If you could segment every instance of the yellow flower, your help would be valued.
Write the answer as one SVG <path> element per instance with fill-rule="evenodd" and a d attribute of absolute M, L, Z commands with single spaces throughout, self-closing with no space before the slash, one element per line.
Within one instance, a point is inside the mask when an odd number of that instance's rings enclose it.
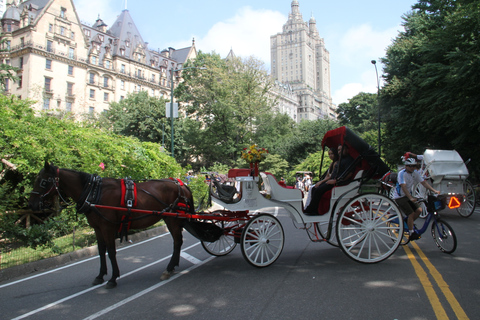
<path fill-rule="evenodd" d="M 264 148 L 259 148 L 255 143 L 248 148 L 244 148 L 241 155 L 241 158 L 245 160 L 249 163 L 259 162 L 265 159 L 268 154 L 268 150 Z"/>

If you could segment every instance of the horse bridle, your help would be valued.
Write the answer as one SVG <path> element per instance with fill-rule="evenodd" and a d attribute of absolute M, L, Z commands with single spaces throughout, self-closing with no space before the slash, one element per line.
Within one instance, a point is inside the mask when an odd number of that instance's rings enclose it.
<path fill-rule="evenodd" d="M 49 195 L 55 190 L 57 194 L 63 202 L 65 202 L 67 206 L 73 205 L 69 203 L 68 203 L 61 194 L 59 188 L 59 174 L 60 168 L 57 168 L 55 177 L 50 177 L 47 179 L 41 179 L 40 184 L 40 188 L 44 189 L 48 188 L 46 186 L 48 182 L 53 182 L 52 185 L 49 190 L 44 193 L 45 194 L 40 194 L 40 192 L 32 191 L 29 193 L 33 194 L 38 195 L 40 200 L 40 208 L 44 207 L 43 206 L 43 199 Z"/>

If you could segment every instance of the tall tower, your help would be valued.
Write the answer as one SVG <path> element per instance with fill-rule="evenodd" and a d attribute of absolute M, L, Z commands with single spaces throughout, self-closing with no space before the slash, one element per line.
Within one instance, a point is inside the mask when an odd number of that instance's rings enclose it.
<path fill-rule="evenodd" d="M 332 103 L 330 88 L 330 68 L 329 53 L 325 46 L 324 39 L 320 37 L 313 14 L 309 22 L 304 21 L 299 9 L 299 4 L 298 0 L 293 0 L 291 4 L 291 11 L 287 21 L 283 26 L 282 32 L 271 36 L 270 40 L 271 50 L 271 74 L 274 79 L 282 83 L 290 84 L 299 97 L 298 121 L 334 117 L 334 107 Z"/>

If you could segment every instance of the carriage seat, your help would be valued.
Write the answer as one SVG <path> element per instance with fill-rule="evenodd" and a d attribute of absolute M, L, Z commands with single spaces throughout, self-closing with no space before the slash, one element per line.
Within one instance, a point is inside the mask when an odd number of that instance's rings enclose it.
<path fill-rule="evenodd" d="M 323 215 L 329 212 L 330 208 L 337 200 L 341 196 L 345 194 L 344 198 L 348 199 L 358 194 L 358 188 L 360 185 L 363 176 L 364 170 L 360 170 L 356 172 L 355 178 L 347 184 L 339 186 L 336 186 L 332 189 L 324 193 L 319 201 L 318 212 L 319 215 Z"/>
<path fill-rule="evenodd" d="M 264 188 L 267 194 L 269 194 L 271 199 L 273 199 L 285 202 L 292 201 L 298 201 L 303 198 L 302 191 L 298 189 L 289 188 L 288 186 L 282 186 L 278 183 L 276 179 L 271 173 L 267 172 L 261 172 L 260 174 L 263 180 L 264 184 Z"/>

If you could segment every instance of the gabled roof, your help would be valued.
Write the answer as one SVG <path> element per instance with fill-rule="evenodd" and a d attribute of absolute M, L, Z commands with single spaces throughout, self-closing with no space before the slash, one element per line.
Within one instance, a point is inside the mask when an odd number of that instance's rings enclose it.
<path fill-rule="evenodd" d="M 142 38 L 140 33 L 137 28 L 128 10 L 123 10 L 109 30 L 109 33 L 118 40 L 112 51 L 112 55 L 120 55 L 120 48 L 125 50 L 124 57 L 131 57 L 133 52 L 139 45 L 147 51 L 147 48 L 145 43 Z"/>

